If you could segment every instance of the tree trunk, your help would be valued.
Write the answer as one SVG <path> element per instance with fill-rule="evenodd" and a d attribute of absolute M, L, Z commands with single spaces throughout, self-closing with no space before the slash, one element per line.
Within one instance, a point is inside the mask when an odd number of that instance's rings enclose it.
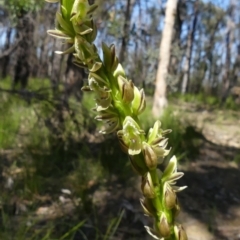
<path fill-rule="evenodd" d="M 228 96 L 230 90 L 231 84 L 230 70 L 231 66 L 231 52 L 233 37 L 234 21 L 233 23 L 232 17 L 233 9 L 234 9 L 233 5 L 231 5 L 229 11 L 229 18 L 227 24 L 226 44 L 226 59 L 224 73 L 222 84 L 222 90 L 221 103 L 224 103 L 226 100 Z"/>
<path fill-rule="evenodd" d="M 208 76 L 210 83 L 210 94 L 213 94 L 214 90 L 215 87 L 216 89 L 215 82 L 216 84 L 215 77 L 212 73 L 213 65 L 213 49 L 212 49 L 215 43 L 215 36 L 217 32 L 219 25 L 222 19 L 220 18 L 219 18 L 211 32 L 208 50 L 207 52 L 209 63 L 209 78 Z"/>
<path fill-rule="evenodd" d="M 121 43 L 121 47 L 119 56 L 119 60 L 121 63 L 124 62 L 126 54 L 128 41 L 129 39 L 129 35 L 130 23 L 131 17 L 132 7 L 134 4 L 135 3 L 131 3 L 131 0 L 127 0 L 127 3 L 125 15 L 125 19 L 123 29 L 123 34 Z"/>
<path fill-rule="evenodd" d="M 22 38 L 17 48 L 16 57 L 16 64 L 14 68 L 14 69 L 13 90 L 20 82 L 21 88 L 21 89 L 25 89 L 27 85 L 29 76 L 31 71 L 30 61 L 29 61 L 31 53 L 31 48 L 33 45 L 33 38 L 34 26 L 32 21 L 31 20 L 30 16 L 28 16 L 23 10 L 23 14 L 18 17 L 17 35 L 18 39 L 21 35 L 23 37 Z"/>
<path fill-rule="evenodd" d="M 72 61 L 73 59 L 73 54 L 69 54 L 68 56 L 66 69 L 64 77 L 65 93 L 65 100 L 67 101 L 71 94 L 75 94 L 74 95 L 78 101 L 80 101 L 82 97 L 82 93 L 81 89 L 83 85 L 83 80 L 86 75 L 84 69 L 82 68 L 77 67 Z"/>
<path fill-rule="evenodd" d="M 166 92 L 166 81 L 168 74 L 168 69 L 170 58 L 172 37 L 174 28 L 175 18 L 177 6 L 177 0 L 168 0 L 166 8 L 166 12 L 164 28 L 162 34 L 162 39 L 160 45 L 159 61 L 157 73 L 156 77 L 155 90 L 154 96 L 152 114 L 156 117 L 160 116 L 164 107 L 167 105 Z"/>
<path fill-rule="evenodd" d="M 51 84 L 54 92 L 56 92 L 59 86 L 59 84 L 61 81 L 61 77 L 64 70 L 63 63 L 63 61 L 64 55 L 60 55 L 53 52 L 53 54 L 52 54 L 49 66 L 50 78 Z M 54 51 L 56 50 L 61 51 L 63 48 L 62 42 L 60 40 L 56 39 L 54 39 Z"/>
<path fill-rule="evenodd" d="M 192 27 L 191 31 L 189 28 L 189 31 L 187 43 L 186 58 L 185 60 L 184 73 L 182 84 L 181 93 L 184 94 L 188 91 L 189 82 L 190 76 L 191 62 L 193 45 L 194 41 L 194 36 L 196 28 L 198 15 L 198 5 L 197 7 L 198 2 L 196 2 L 195 8 L 195 12 Z"/>
<path fill-rule="evenodd" d="M 10 54 L 9 54 L 5 56 L 4 56 L 2 60 L 2 78 L 6 78 L 7 74 L 8 67 L 10 59 Z M 8 50 L 10 47 L 10 41 L 11 37 L 12 29 L 10 26 L 7 30 L 6 37 L 6 41 L 5 45 L 4 50 Z"/>

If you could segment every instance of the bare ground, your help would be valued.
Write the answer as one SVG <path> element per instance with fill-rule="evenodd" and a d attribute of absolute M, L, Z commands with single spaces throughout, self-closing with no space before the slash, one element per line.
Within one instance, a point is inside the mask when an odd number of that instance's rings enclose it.
<path fill-rule="evenodd" d="M 240 153 L 240 117 L 239 113 L 228 112 L 217 110 L 205 111 L 188 108 L 189 121 L 193 121 L 197 128 L 201 130 L 206 139 L 203 144 L 200 150 L 200 154 L 197 159 L 193 160 L 187 165 L 182 166 L 185 172 L 185 176 L 182 180 L 183 184 L 188 185 L 188 189 L 180 195 L 180 200 L 183 208 L 183 212 L 180 218 L 185 224 L 188 233 L 189 239 L 208 240 L 214 239 L 231 240 L 235 240 L 240 239 L 240 189 L 239 185 L 240 179 L 239 159 Z"/>
<path fill-rule="evenodd" d="M 198 156 L 190 161 L 181 162 L 179 167 L 185 174 L 178 185 L 188 185 L 187 189 L 179 194 L 179 198 L 182 210 L 178 219 L 184 226 L 188 234 L 189 240 L 235 240 L 240 239 L 240 171 L 239 167 L 240 159 L 240 114 L 230 112 L 222 111 L 196 109 L 196 107 L 191 105 L 184 105 L 181 110 L 187 112 L 188 121 L 203 133 L 204 139 L 200 148 L 200 152 Z M 95 188 L 92 192 L 92 197 L 99 216 L 103 216 L 99 221 L 101 226 L 106 227 L 109 222 L 106 220 L 118 215 L 121 209 L 125 209 L 125 213 L 117 232 L 113 240 L 138 239 L 147 240 L 151 238 L 145 233 L 143 226 L 149 223 L 149 219 L 143 216 L 139 201 L 141 196 L 139 184 L 141 180 L 134 176 L 126 182 L 120 182 L 113 176 L 112 181 L 103 188 Z M 60 217 L 67 214 L 74 215 L 77 204 L 68 196 L 64 195 L 64 198 L 60 198 L 58 202 L 45 206 L 39 207 L 32 217 L 43 220 Z M 90 233 L 92 230 L 93 222 L 88 222 L 88 226 Z M 95 183 L 89 183 L 89 189 Z"/>
<path fill-rule="evenodd" d="M 240 154 L 240 119 L 238 114 L 230 119 L 229 115 L 225 116 L 226 112 L 216 111 L 208 111 L 195 108 L 191 106 L 185 105 L 185 110 L 187 111 L 188 121 L 203 133 L 204 139 L 200 149 L 200 153 L 197 158 L 187 162 L 180 163 L 180 170 L 185 173 L 184 177 L 180 180 L 180 185 L 188 185 L 187 189 L 179 194 L 179 198 L 182 210 L 178 220 L 184 225 L 188 234 L 189 240 L 235 240 L 240 239 L 240 171 L 238 161 Z M 112 183 L 106 188 L 96 190 L 93 194 L 93 200 L 98 209 L 100 216 L 115 215 L 119 214 L 121 208 L 125 208 L 125 213 L 115 239 L 150 239 L 142 226 L 149 224 L 149 219 L 145 218 L 140 207 L 139 200 L 141 196 L 139 183 L 140 179 L 134 177 L 127 183 L 120 183 L 113 177 Z"/>
<path fill-rule="evenodd" d="M 240 239 L 240 171 L 239 167 L 240 147 L 240 114 L 223 111 L 209 111 L 197 109 L 193 106 L 184 105 L 185 109 L 180 110 L 187 112 L 188 119 L 186 120 L 203 133 L 203 140 L 200 149 L 199 155 L 194 159 L 180 163 L 180 170 L 185 173 L 184 177 L 180 180 L 179 185 L 188 185 L 187 189 L 179 194 L 179 198 L 182 210 L 178 219 L 185 227 L 190 240 L 235 240 Z M 104 211 L 111 211 L 118 206 L 122 204 L 126 210 L 126 215 L 128 220 L 127 224 L 120 226 L 119 231 L 122 232 L 117 239 L 149 239 L 142 231 L 141 236 L 137 235 L 133 235 L 137 238 L 132 237 L 131 233 L 135 231 L 139 233 L 143 226 L 149 223 L 149 220 L 143 217 L 140 209 L 138 200 L 141 195 L 139 191 L 139 185 L 140 179 L 133 178 L 136 186 L 125 190 L 121 185 L 116 184 L 106 192 L 106 196 L 105 200 L 108 204 L 107 210 L 105 209 L 106 204 L 102 203 Z M 103 199 L 101 194 L 96 192 L 94 198 L 98 203 L 98 199 Z M 132 181 L 129 187 L 134 184 Z"/>

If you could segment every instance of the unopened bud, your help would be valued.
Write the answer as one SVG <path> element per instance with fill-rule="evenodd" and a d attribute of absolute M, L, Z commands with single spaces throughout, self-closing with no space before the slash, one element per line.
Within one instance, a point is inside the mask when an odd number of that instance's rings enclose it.
<path fill-rule="evenodd" d="M 102 63 L 100 62 L 95 62 L 92 67 L 89 71 L 91 72 L 95 72 L 99 70 L 102 66 Z"/>
<path fill-rule="evenodd" d="M 149 235 L 153 237 L 154 239 L 161 240 L 162 239 L 160 235 L 156 230 L 151 228 L 147 226 L 145 226 L 145 228 Z"/>
<path fill-rule="evenodd" d="M 117 57 L 115 56 L 114 55 L 113 62 L 111 68 L 111 72 L 114 72 L 117 68 L 119 64 L 119 61 Z"/>
<path fill-rule="evenodd" d="M 178 199 L 176 197 L 176 202 L 175 206 L 172 210 L 172 212 L 175 218 L 176 217 L 177 217 L 180 211 L 180 207 L 178 203 Z"/>
<path fill-rule="evenodd" d="M 145 214 L 148 216 L 152 216 L 152 217 L 156 215 L 156 210 L 153 205 L 150 199 L 146 198 L 142 199 L 140 199 L 140 202 Z"/>
<path fill-rule="evenodd" d="M 130 158 L 131 165 L 134 171 L 138 174 L 142 176 L 146 174 L 147 168 L 145 169 L 141 167 L 134 161 L 134 157 L 129 156 L 129 160 Z"/>
<path fill-rule="evenodd" d="M 143 112 L 146 106 L 145 94 L 143 89 L 139 90 L 138 89 L 138 88 L 134 86 L 134 98 L 132 102 L 132 108 L 135 114 L 139 115 L 139 114 Z"/>
<path fill-rule="evenodd" d="M 161 236 L 162 237 L 166 238 L 170 236 L 171 233 L 169 224 L 168 223 L 166 216 L 163 212 L 162 214 L 159 222 L 156 223 L 156 227 L 159 232 Z"/>
<path fill-rule="evenodd" d="M 124 77 L 125 79 L 126 75 L 125 72 L 121 64 L 118 64 L 116 69 L 113 74 L 114 77 L 117 78 L 120 76 Z M 115 48 L 113 44 L 110 49 L 111 53 L 115 56 Z"/>
<path fill-rule="evenodd" d="M 121 150 L 125 153 L 128 153 L 128 146 L 124 143 L 123 139 L 119 137 L 119 142 Z"/>
<path fill-rule="evenodd" d="M 111 67 L 113 62 L 113 59 L 111 59 L 115 56 L 112 57 L 110 49 L 103 41 L 102 45 L 103 57 L 103 61 L 106 69 L 107 67 L 108 71 Z"/>
<path fill-rule="evenodd" d="M 146 198 L 155 198 L 155 192 L 151 176 L 149 172 L 147 172 L 147 173 L 142 179 L 142 183 L 141 187 L 143 194 Z"/>
<path fill-rule="evenodd" d="M 119 89 L 121 93 L 123 101 L 127 103 L 133 102 L 132 101 L 134 97 L 134 89 L 133 91 L 134 86 L 131 80 L 129 81 L 123 77 L 122 76 L 118 76 L 118 81 Z"/>
<path fill-rule="evenodd" d="M 165 200 L 165 204 L 168 209 L 170 209 L 174 208 L 176 204 L 176 200 L 177 198 L 176 194 L 171 188 L 168 184 L 165 184 L 164 196 Z"/>
<path fill-rule="evenodd" d="M 112 61 L 111 70 L 112 73 L 113 71 L 115 75 L 115 72 L 119 66 L 119 64 L 120 66 L 119 61 L 116 55 L 115 45 L 113 44 L 111 44 L 110 49 Z"/>
<path fill-rule="evenodd" d="M 144 159 L 147 167 L 151 170 L 152 170 L 156 168 L 158 163 L 157 160 L 157 156 L 155 152 L 153 150 L 150 145 L 144 142 L 143 143 L 143 147 Z"/>
<path fill-rule="evenodd" d="M 96 24 L 92 19 L 91 21 L 91 26 L 92 32 L 86 36 L 86 38 L 89 42 L 93 42 L 96 38 L 97 34 L 97 29 Z"/>
<path fill-rule="evenodd" d="M 187 234 L 186 233 L 183 227 L 181 226 L 183 225 L 177 225 L 179 226 L 174 226 L 174 230 L 175 236 L 177 240 L 188 240 Z"/>

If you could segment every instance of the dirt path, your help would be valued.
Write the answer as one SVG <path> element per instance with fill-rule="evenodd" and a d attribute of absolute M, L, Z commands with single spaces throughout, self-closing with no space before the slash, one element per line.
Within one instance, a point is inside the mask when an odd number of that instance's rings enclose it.
<path fill-rule="evenodd" d="M 181 113 L 183 111 L 185 114 L 186 120 L 184 117 L 184 121 L 188 121 L 192 125 L 202 132 L 206 139 L 215 144 L 226 147 L 240 148 L 240 111 L 239 113 L 235 111 L 227 110 L 210 109 L 208 110 L 200 108 L 193 104 L 184 103 L 184 105 L 178 106 L 177 109 L 180 109 Z"/>
<path fill-rule="evenodd" d="M 187 164 L 181 166 L 185 173 L 182 183 L 188 185 L 188 189 L 179 195 L 183 210 L 179 220 L 184 223 L 190 240 L 235 240 L 240 239 L 240 190 L 239 186 L 240 178 L 239 160 L 240 156 L 240 113 L 215 110 L 208 111 L 200 109 L 196 109 L 196 107 L 191 105 L 187 105 L 181 108 L 187 113 L 187 120 L 199 130 L 202 132 L 206 140 L 201 147 L 199 156 L 194 160 Z"/>

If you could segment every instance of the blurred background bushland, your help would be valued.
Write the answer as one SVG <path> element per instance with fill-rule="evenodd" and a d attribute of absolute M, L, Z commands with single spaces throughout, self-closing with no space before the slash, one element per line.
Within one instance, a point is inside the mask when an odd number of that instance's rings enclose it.
<path fill-rule="evenodd" d="M 46 3 L 42 0 L 0 0 L 0 188 L 0 239 L 8 240 L 93 239 L 130 239 L 148 239 L 143 226 L 148 221 L 141 212 L 138 200 L 140 193 L 126 155 L 121 152 L 114 135 L 103 136 L 97 132 L 102 126 L 94 120 L 95 113 L 90 110 L 94 106 L 93 95 L 81 93 L 81 87 L 86 84 L 87 72 L 72 63 L 73 55 L 56 55 L 54 51 L 64 49 L 65 45 L 45 33 L 49 29 L 53 29 L 57 4 Z M 173 28 L 164 27 L 165 13 L 167 4 L 167 0 L 91 0 L 99 4 L 95 18 L 99 30 L 95 46 L 100 46 L 103 41 L 108 44 L 115 43 L 120 61 L 129 76 L 138 88 L 143 87 L 147 96 L 148 105 L 146 110 L 141 116 L 144 128 L 148 129 L 153 124 L 152 109 L 161 96 L 166 104 L 158 105 L 157 112 L 162 112 L 160 119 L 164 129 L 170 128 L 174 131 L 169 136 L 169 146 L 180 161 L 180 167 L 185 173 L 182 183 L 189 186 L 188 190 L 180 194 L 180 202 L 184 211 L 180 217 L 186 226 L 190 239 L 239 239 L 240 211 L 240 191 L 236 185 L 240 180 L 239 164 L 240 160 L 240 19 L 240 2 L 236 0 L 176 0 L 176 13 L 172 17 Z M 168 64 L 163 78 L 157 74 L 166 56 Z M 171 30 L 172 36 L 169 43 L 163 43 L 163 33 Z M 169 50 L 161 56 L 160 46 Z M 160 107 L 165 107 L 163 113 Z"/>

